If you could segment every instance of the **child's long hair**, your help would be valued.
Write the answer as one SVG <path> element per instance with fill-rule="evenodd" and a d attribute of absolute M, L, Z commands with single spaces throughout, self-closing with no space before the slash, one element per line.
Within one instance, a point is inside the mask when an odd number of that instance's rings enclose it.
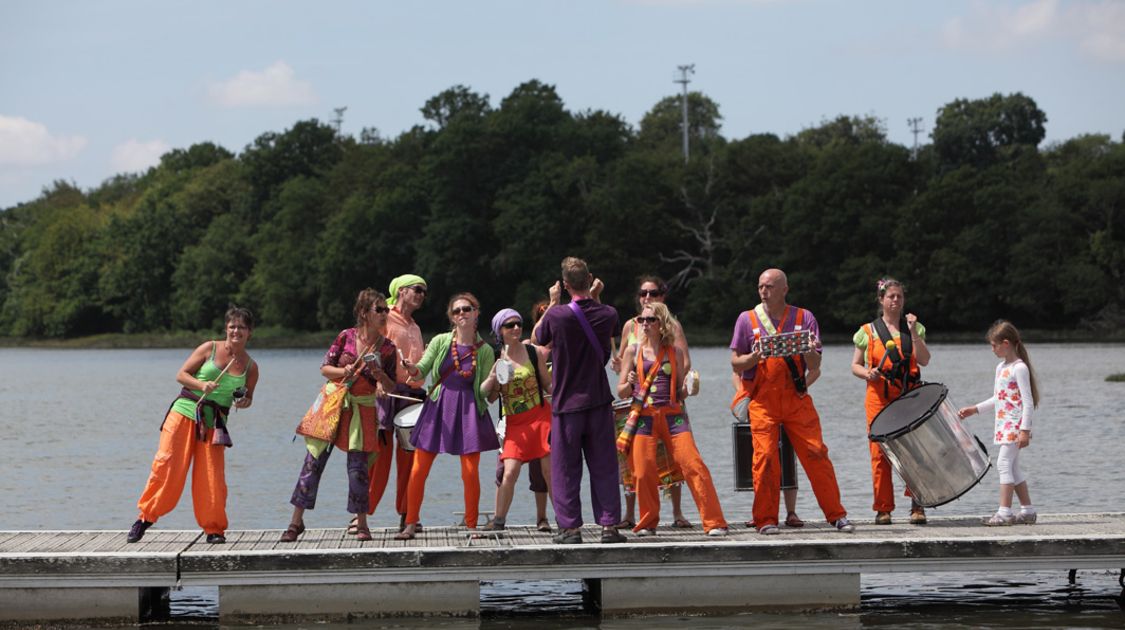
<path fill-rule="evenodd" d="M 994 343 L 999 343 L 1006 340 L 1016 348 L 1017 355 L 1028 367 L 1034 407 L 1038 407 L 1039 395 L 1035 371 L 1032 366 L 1026 346 L 1022 342 L 1018 329 L 1007 320 L 1000 319 L 993 323 L 986 336 L 987 340 Z"/>

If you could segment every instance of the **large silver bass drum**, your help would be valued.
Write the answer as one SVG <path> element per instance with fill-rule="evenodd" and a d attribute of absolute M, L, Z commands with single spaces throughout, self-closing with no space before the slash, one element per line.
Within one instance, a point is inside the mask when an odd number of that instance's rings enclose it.
<path fill-rule="evenodd" d="M 956 499 L 976 485 L 990 469 L 991 463 L 984 445 L 962 425 L 955 408 L 948 398 L 948 389 L 940 383 L 927 383 L 903 394 L 885 407 L 874 419 L 870 427 L 869 440 L 878 443 L 894 469 L 904 480 L 916 502 L 925 507 L 939 506 Z"/>

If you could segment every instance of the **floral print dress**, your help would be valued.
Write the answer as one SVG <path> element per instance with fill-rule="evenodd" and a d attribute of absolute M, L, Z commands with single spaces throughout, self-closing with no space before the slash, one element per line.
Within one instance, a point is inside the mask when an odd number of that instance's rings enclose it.
<path fill-rule="evenodd" d="M 1031 431 L 1031 411 L 1033 407 L 1030 383 L 1030 373 L 1025 363 L 1018 359 L 1010 363 L 1001 362 L 997 367 L 993 397 L 977 405 L 978 412 L 982 415 L 989 414 L 993 416 L 995 424 L 994 437 L 994 445 L 1017 443 L 1021 429 Z"/>

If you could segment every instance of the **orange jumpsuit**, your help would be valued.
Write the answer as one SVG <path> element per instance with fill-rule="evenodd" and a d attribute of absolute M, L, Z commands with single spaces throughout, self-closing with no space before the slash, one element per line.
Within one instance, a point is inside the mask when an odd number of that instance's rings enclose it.
<path fill-rule="evenodd" d="M 878 442 L 869 442 L 874 498 L 872 509 L 877 512 L 892 512 L 895 507 L 892 468 Z M 902 393 L 901 382 L 892 382 L 885 379 L 866 382 L 865 406 L 868 434 L 875 418 L 888 404 Z M 885 346 L 872 325 L 868 323 L 863 326 L 869 336 L 866 353 L 866 365 L 876 367 L 882 370 L 889 366 Z M 911 353 L 909 368 L 910 374 L 915 383 L 920 375 L 915 355 Z M 906 496 L 911 495 L 907 489 Z"/>
<path fill-rule="evenodd" d="M 753 462 L 754 490 L 753 517 L 755 526 L 777 525 L 780 500 L 780 475 L 779 439 L 781 427 L 785 429 L 827 521 L 831 524 L 847 515 L 842 505 L 834 468 L 828 456 L 828 449 L 823 440 L 819 418 L 810 395 L 798 393 L 785 360 L 781 358 L 765 358 L 757 364 L 754 378 L 743 385 L 752 395 L 748 408 L 754 451 Z M 753 310 L 746 313 L 758 338 L 764 328 Z M 795 320 L 798 327 L 804 318 L 805 309 L 797 309 Z M 794 318 L 782 317 L 782 332 L 792 331 L 792 324 L 787 329 L 785 322 Z M 805 370 L 804 361 L 797 357 L 799 369 Z M 786 315 L 794 307 L 786 306 Z"/>
<path fill-rule="evenodd" d="M 711 476 L 698 451 L 682 404 L 677 402 L 678 376 L 673 358 L 670 374 L 658 373 L 655 390 L 668 391 L 668 404 L 645 406 L 639 419 L 641 424 L 632 446 L 631 458 L 634 472 L 639 515 L 634 531 L 645 529 L 655 529 L 659 521 L 660 500 L 659 485 L 661 474 L 657 458 L 657 446 L 661 441 L 665 444 L 672 459 L 682 472 L 699 511 L 704 531 L 727 527 Z M 642 357 L 638 348 L 637 361 L 638 378 L 644 374 Z M 673 357 L 675 350 L 666 348 Z M 662 360 L 664 352 L 656 360 Z"/>

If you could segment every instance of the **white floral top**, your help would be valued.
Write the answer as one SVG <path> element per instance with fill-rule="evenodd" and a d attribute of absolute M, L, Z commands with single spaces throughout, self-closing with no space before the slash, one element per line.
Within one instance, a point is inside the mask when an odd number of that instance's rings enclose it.
<path fill-rule="evenodd" d="M 976 405 L 977 410 L 982 416 L 992 415 L 995 421 L 994 444 L 1008 444 L 1017 442 L 1020 430 L 1031 431 L 1031 418 L 1034 405 L 1030 382 L 1030 371 L 1022 360 L 1018 359 L 1011 363 L 1001 362 L 996 369 L 994 396 L 987 400 Z"/>

